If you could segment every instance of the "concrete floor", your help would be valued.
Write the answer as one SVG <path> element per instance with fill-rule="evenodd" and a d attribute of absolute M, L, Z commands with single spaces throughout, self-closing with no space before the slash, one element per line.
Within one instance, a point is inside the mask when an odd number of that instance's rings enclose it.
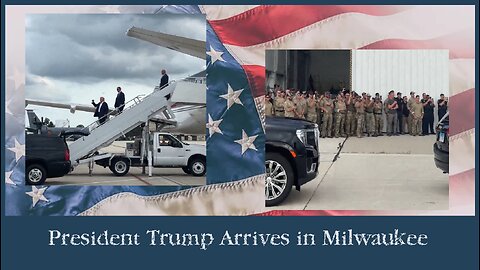
<path fill-rule="evenodd" d="M 407 135 L 402 136 L 365 138 L 332 138 L 320 140 L 321 161 L 317 178 L 301 187 L 301 193 L 293 189 L 290 195 L 280 206 L 269 208 L 268 210 L 280 209 L 297 210 L 433 210 L 448 209 L 448 199 L 449 193 L 448 176 L 435 167 L 433 160 L 433 144 L 436 136 L 414 137 Z M 342 143 L 344 143 L 336 161 L 332 161 Z"/>
<path fill-rule="evenodd" d="M 86 165 L 80 165 L 75 167 L 74 171 L 60 178 L 48 178 L 45 185 L 133 185 L 176 186 L 180 185 L 195 186 L 206 185 L 206 176 L 200 177 L 195 177 L 184 173 L 181 168 L 153 168 L 152 177 L 142 174 L 142 168 L 135 167 L 131 167 L 128 174 L 120 177 L 114 176 L 112 172 L 107 168 L 95 165 L 94 167 L 92 176 L 89 175 L 88 166 Z M 126 142 L 116 141 L 111 145 L 101 150 L 100 152 L 118 153 L 124 153 Z M 189 142 L 187 143 L 205 145 L 205 142 L 200 141 L 198 142 Z"/>
<path fill-rule="evenodd" d="M 142 174 L 142 168 L 131 168 L 127 175 L 119 177 L 113 175 L 109 169 L 98 166 L 94 167 L 93 175 L 89 177 L 87 165 L 80 165 L 75 168 L 74 171 L 67 175 L 59 178 L 49 178 L 46 182 L 47 185 L 133 185 L 137 186 L 142 185 L 167 186 L 187 185 L 188 186 L 198 186 L 206 184 L 206 177 L 195 177 L 184 173 L 182 169 L 172 168 L 154 168 L 153 170 L 152 177 Z"/>

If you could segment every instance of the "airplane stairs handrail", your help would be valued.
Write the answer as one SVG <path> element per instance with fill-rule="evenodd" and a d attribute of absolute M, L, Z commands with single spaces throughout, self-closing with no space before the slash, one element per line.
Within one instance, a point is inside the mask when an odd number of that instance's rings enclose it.
<path fill-rule="evenodd" d="M 119 114 L 117 110 L 114 109 L 104 116 L 94 121 L 82 129 L 87 130 L 89 131 L 87 132 L 91 132 L 102 125 L 107 121 L 113 118 L 117 115 Z M 138 95 L 133 98 L 125 103 L 124 106 L 122 113 L 141 102 L 145 96 L 145 95 L 141 94 L 143 95 Z M 68 140 L 72 139 L 77 135 L 72 135 L 66 138 Z M 104 119 L 104 118 L 108 119 L 104 122 L 100 124 L 100 119 Z"/>
<path fill-rule="evenodd" d="M 163 110 L 170 110 L 169 105 L 169 97 L 173 92 L 176 83 L 173 81 L 161 89 L 156 90 L 144 97 L 137 96 L 127 102 L 128 106 L 121 113 L 117 113 L 115 110 L 106 115 L 107 119 L 102 125 L 97 120 L 88 126 L 90 130 L 90 134 L 76 140 L 69 145 L 70 151 L 70 160 L 74 166 L 78 164 L 79 160 L 110 144 L 124 134 L 137 127 L 142 123 L 146 123 L 151 116 Z"/>

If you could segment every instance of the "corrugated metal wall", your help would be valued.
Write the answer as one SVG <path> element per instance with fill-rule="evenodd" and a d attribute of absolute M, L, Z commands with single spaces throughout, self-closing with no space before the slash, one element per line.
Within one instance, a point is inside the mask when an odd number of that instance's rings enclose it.
<path fill-rule="evenodd" d="M 352 50 L 352 87 L 354 91 L 359 92 L 380 93 L 385 99 L 389 90 L 399 91 L 408 96 L 409 91 L 414 91 L 420 95 L 424 92 L 432 96 L 436 101 L 442 92 L 447 96 L 449 95 L 448 50 Z"/>

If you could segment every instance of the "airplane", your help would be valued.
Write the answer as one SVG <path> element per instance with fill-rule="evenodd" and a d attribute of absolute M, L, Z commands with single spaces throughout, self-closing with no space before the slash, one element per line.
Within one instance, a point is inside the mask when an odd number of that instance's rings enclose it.
<path fill-rule="evenodd" d="M 168 125 L 163 127 L 163 131 L 182 134 L 200 135 L 204 135 L 206 130 L 206 71 L 204 70 L 192 76 L 185 78 L 183 82 L 191 82 L 188 84 L 178 84 L 170 100 L 171 111 L 173 112 L 175 121 Z M 134 26 L 127 30 L 127 36 L 145 41 L 179 52 L 195 57 L 206 60 L 206 42 L 198 40 L 142 29 Z M 28 123 L 27 130 L 39 133 L 45 133 L 58 135 L 62 132 L 78 132 L 79 128 L 67 128 L 63 127 L 55 128 L 48 127 L 34 114 L 32 110 L 27 110 Z M 94 113 L 95 109 L 92 105 L 78 104 L 70 104 L 41 100 L 27 99 L 25 101 L 25 106 L 32 105 L 44 106 L 69 110 L 72 114 L 77 111 L 81 111 Z M 88 130 L 80 128 L 82 132 L 88 132 Z"/>

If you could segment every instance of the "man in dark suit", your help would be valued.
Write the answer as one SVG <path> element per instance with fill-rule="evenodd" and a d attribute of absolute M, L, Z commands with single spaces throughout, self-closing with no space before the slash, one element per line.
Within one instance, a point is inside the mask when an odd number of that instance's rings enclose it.
<path fill-rule="evenodd" d="M 167 84 L 168 86 L 169 78 L 167 74 L 166 75 L 166 71 L 167 70 L 163 69 L 161 71 L 162 76 L 160 82 L 160 86 L 159 84 L 160 89 L 164 88 Z"/>
<path fill-rule="evenodd" d="M 116 97 L 114 106 L 116 110 L 120 113 L 123 111 L 125 104 L 125 96 L 123 92 L 122 91 L 121 87 L 117 87 L 117 95 Z"/>
<path fill-rule="evenodd" d="M 108 104 L 104 101 L 104 97 L 100 97 L 100 101 L 99 103 L 95 103 L 93 99 L 92 101 L 92 105 L 95 106 L 96 109 L 95 110 L 94 117 L 98 117 L 99 123 L 102 124 L 107 120 L 107 115 L 109 111 Z"/>

